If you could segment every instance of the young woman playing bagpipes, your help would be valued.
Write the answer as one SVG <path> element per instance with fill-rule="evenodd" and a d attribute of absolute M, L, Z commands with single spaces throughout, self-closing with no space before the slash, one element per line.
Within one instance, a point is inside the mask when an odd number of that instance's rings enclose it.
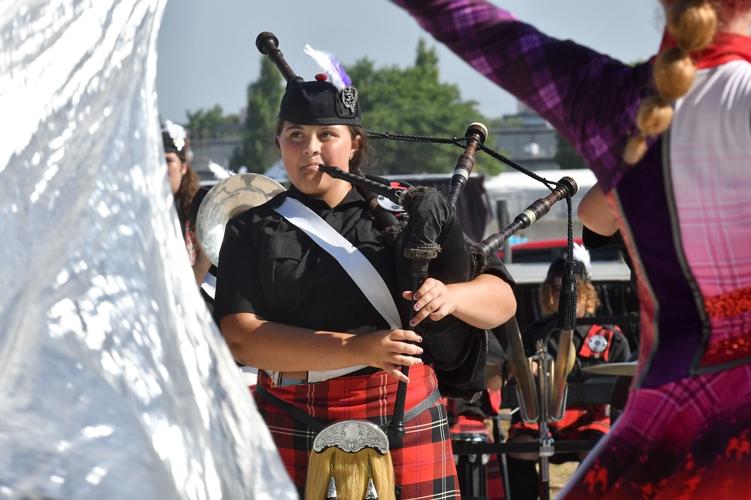
<path fill-rule="evenodd" d="M 323 76 L 312 82 L 290 77 L 281 105 L 276 139 L 291 186 L 289 190 L 229 221 L 219 256 L 215 316 L 237 362 L 261 368 L 256 402 L 270 429 L 289 473 L 301 492 L 309 475 L 309 458 L 319 426 L 350 419 L 386 424 L 392 415 L 399 381 L 407 382 L 404 423 L 405 433 L 389 450 L 400 498 L 454 498 L 459 494 L 444 405 L 438 399 L 436 372 L 422 362 L 424 339 L 412 329 L 452 316 L 479 329 L 493 328 L 509 319 L 515 312 L 515 300 L 504 267 L 493 259 L 483 271 L 466 282 L 448 283 L 428 277 L 414 295 L 400 286 L 393 242 L 378 223 L 365 194 L 346 181 L 325 175 L 319 167 L 324 164 L 357 173 L 368 146 L 362 127 L 357 92 L 351 84 L 338 88 Z M 317 498 L 332 497 L 332 485 L 340 498 L 374 498 L 370 485 L 352 490 L 352 478 L 342 478 L 337 471 L 353 454 L 328 452 L 315 456 L 324 470 L 311 471 L 307 482 L 328 483 L 329 490 Z M 346 240 L 335 245 L 351 247 L 374 273 L 364 285 L 351 276 L 351 262 L 332 256 L 323 239 Z M 359 469 L 374 485 L 378 498 L 394 498 L 394 487 L 384 486 L 378 477 L 377 453 L 371 453 Z M 379 279 L 386 289 L 385 306 L 376 308 L 366 288 Z M 301 228 L 300 218 L 309 220 L 310 215 L 325 227 Z M 408 378 L 399 369 L 411 366 Z M 387 313 L 398 309 L 395 319 Z M 307 498 L 320 494 L 307 491 Z M 357 267 L 354 274 L 367 272 Z M 414 310 L 413 319 L 405 311 Z"/>
<path fill-rule="evenodd" d="M 688 498 L 716 498 L 746 495 L 751 485 L 751 319 L 751 208 L 748 200 L 751 137 L 751 0 L 663 0 L 668 25 L 659 55 L 646 63 L 629 66 L 570 41 L 554 40 L 491 3 L 480 0 L 398 0 L 422 26 L 484 74 L 537 111 L 567 138 L 593 169 L 628 248 L 637 278 L 641 309 L 639 368 L 625 410 L 604 441 L 589 455 L 562 495 L 572 498 Z"/>

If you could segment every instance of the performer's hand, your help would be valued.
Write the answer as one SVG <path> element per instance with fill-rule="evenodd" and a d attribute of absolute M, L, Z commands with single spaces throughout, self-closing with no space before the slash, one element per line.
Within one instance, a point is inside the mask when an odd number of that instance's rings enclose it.
<path fill-rule="evenodd" d="M 397 379 L 408 383 L 409 379 L 400 370 L 399 366 L 412 366 L 422 364 L 422 360 L 418 356 L 424 351 L 421 347 L 408 342 L 421 342 L 422 338 L 411 330 L 393 329 L 395 330 L 378 330 L 354 336 L 349 342 L 354 349 L 358 362 L 382 369 Z"/>
<path fill-rule="evenodd" d="M 453 295 L 449 286 L 438 280 L 431 278 L 427 278 L 415 294 L 415 300 L 413 307 L 416 312 L 413 318 L 410 322 L 410 326 L 415 326 L 428 317 L 433 321 L 437 321 L 452 313 L 456 310 L 456 306 Z M 406 291 L 401 295 L 408 300 L 413 300 L 413 295 L 411 291 Z"/>

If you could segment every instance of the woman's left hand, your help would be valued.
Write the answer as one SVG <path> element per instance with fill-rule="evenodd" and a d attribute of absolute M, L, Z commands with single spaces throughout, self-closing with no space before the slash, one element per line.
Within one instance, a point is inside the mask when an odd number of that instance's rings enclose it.
<path fill-rule="evenodd" d="M 410 322 L 411 327 L 417 325 L 427 317 L 434 321 L 437 321 L 454 312 L 456 308 L 455 300 L 450 287 L 442 282 L 433 278 L 427 278 L 415 294 L 415 300 L 413 307 L 416 312 L 413 318 Z M 402 296 L 409 301 L 413 300 L 413 293 L 410 291 L 403 291 Z"/>

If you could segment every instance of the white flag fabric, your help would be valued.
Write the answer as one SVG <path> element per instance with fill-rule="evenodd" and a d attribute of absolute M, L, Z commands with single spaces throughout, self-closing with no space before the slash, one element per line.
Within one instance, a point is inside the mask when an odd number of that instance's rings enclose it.
<path fill-rule="evenodd" d="M 0 0 L 0 345 L 0 497 L 87 499 L 189 499 L 296 498 L 269 434 L 197 290 L 179 230 L 162 151 L 155 91 L 157 35 L 165 0 Z"/>

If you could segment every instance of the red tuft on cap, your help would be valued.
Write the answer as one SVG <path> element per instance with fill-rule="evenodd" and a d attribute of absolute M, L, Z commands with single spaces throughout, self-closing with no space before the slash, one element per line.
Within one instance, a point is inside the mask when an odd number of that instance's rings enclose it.
<path fill-rule="evenodd" d="M 322 73 L 319 73 L 315 75 L 315 80 L 318 81 L 327 81 L 328 77 L 326 74 Z"/>

